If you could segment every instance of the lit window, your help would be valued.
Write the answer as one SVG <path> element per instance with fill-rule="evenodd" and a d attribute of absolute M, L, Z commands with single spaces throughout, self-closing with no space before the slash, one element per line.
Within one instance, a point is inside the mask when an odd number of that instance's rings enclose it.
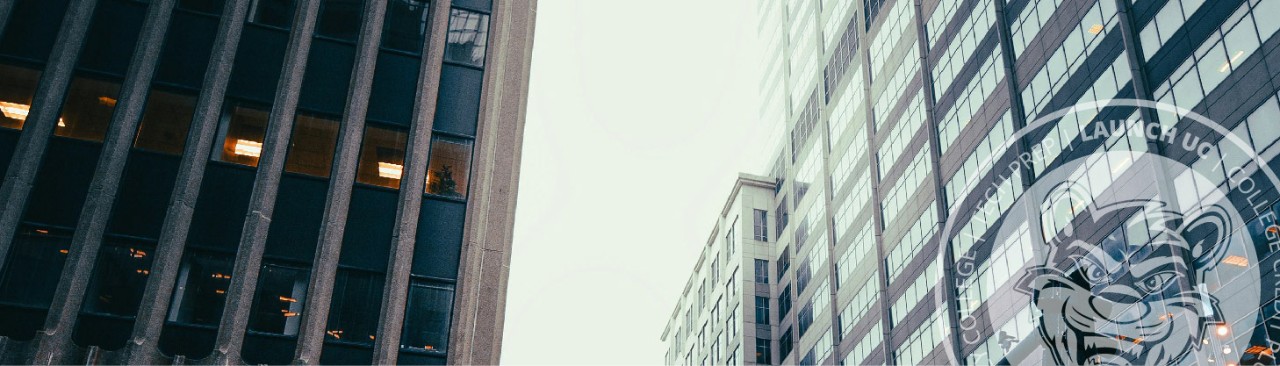
<path fill-rule="evenodd" d="M 300 326 L 308 283 L 309 272 L 304 269 L 294 268 L 269 263 L 263 264 L 256 292 L 255 300 L 249 322 L 249 330 L 286 335 L 296 335 Z"/>
<path fill-rule="evenodd" d="M 382 47 L 404 51 L 416 54 L 420 53 L 429 23 L 429 5 L 426 1 L 414 0 L 389 0 L 384 22 L 384 29 L 382 39 Z"/>
<path fill-rule="evenodd" d="M 40 76 L 40 71 L 18 66 L 0 64 L 0 127 L 16 129 L 21 129 L 27 117 Z"/>
<path fill-rule="evenodd" d="M 430 285 L 423 283 L 413 283 L 410 288 L 405 319 L 403 327 L 404 331 L 401 342 L 402 349 L 408 349 L 432 352 L 447 352 L 448 346 L 450 321 L 454 291 L 452 286 L 444 286 Z"/>
<path fill-rule="evenodd" d="M 76 77 L 72 82 L 62 108 L 62 114 L 55 131 L 55 135 L 91 141 L 102 141 L 112 117 L 113 112 L 116 105 L 120 84 L 81 77 Z"/>
<path fill-rule="evenodd" d="M 178 275 L 167 321 L 188 324 L 209 325 L 216 326 L 220 319 L 226 299 L 226 295 L 232 276 L 232 264 L 229 256 L 203 253 L 189 253 L 185 259 Z"/>
<path fill-rule="evenodd" d="M 392 188 L 399 188 L 404 168 L 403 164 L 407 135 L 404 131 L 370 125 L 366 126 L 357 174 L 357 182 Z"/>
<path fill-rule="evenodd" d="M 471 154 L 473 144 L 471 140 L 441 136 L 433 136 L 432 140 L 426 189 L 425 193 L 449 197 L 466 198 L 468 184 Z"/>
<path fill-rule="evenodd" d="M 339 123 L 335 120 L 312 115 L 298 114 L 293 130 L 286 161 L 285 171 L 323 177 L 328 177 L 330 172 L 335 149 Z"/>
<path fill-rule="evenodd" d="M 195 97 L 191 95 L 179 94 L 158 90 L 153 90 L 150 94 L 134 145 L 136 148 L 177 155 L 182 155 L 190 124 L 193 118 L 195 103 Z"/>
<path fill-rule="evenodd" d="M 230 107 L 228 113 L 224 115 L 220 133 L 223 144 L 222 149 L 215 151 L 214 156 L 215 160 L 251 166 L 256 166 L 262 152 L 263 142 L 269 118 L 268 111 L 240 105 Z"/>
<path fill-rule="evenodd" d="M 451 9 L 445 56 L 446 61 L 476 66 L 484 66 L 484 59 L 486 51 L 489 15 L 458 9 Z"/>

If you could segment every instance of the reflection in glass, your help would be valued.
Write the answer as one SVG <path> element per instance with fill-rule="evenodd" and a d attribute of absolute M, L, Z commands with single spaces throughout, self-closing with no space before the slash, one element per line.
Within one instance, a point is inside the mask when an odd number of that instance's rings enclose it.
<path fill-rule="evenodd" d="M 449 330 L 453 296 L 453 286 L 441 285 L 430 285 L 423 283 L 413 283 L 410 288 L 404 324 L 404 331 L 401 342 L 401 348 L 440 352 L 447 352 Z"/>
<path fill-rule="evenodd" d="M 326 339 L 357 343 L 368 344 L 372 343 L 375 338 L 377 331 L 383 285 L 382 276 L 369 273 L 344 270 L 340 269 L 335 280 L 333 296 L 326 331 Z"/>
<path fill-rule="evenodd" d="M 185 259 L 178 275 L 167 321 L 189 324 L 218 325 L 225 302 L 227 290 L 232 277 L 232 263 L 229 256 L 204 253 L 190 253 Z"/>
<path fill-rule="evenodd" d="M 465 198 L 467 192 L 472 146 L 472 140 L 437 135 L 432 137 L 431 151 L 429 159 L 426 193 L 448 197 Z"/>
<path fill-rule="evenodd" d="M 59 281 L 62 268 L 68 254 L 71 232 L 63 230 L 30 227 L 26 226 L 19 229 L 0 275 L 0 301 L 10 303 L 43 308 L 47 308 Z"/>
<path fill-rule="evenodd" d="M 304 269 L 292 268 L 274 264 L 264 264 L 262 268 L 253 309 L 250 315 L 249 329 L 254 331 L 288 335 L 296 335 L 299 329 L 308 283 L 308 271 Z"/>
<path fill-rule="evenodd" d="M 382 47 L 418 54 L 423 45 L 429 22 L 429 6 L 426 1 L 414 0 L 389 0 L 384 22 L 384 29 L 382 37 Z"/>
<path fill-rule="evenodd" d="M 21 129 L 28 115 L 41 72 L 33 69 L 14 65 L 0 64 L 0 127 L 16 129 Z"/>
<path fill-rule="evenodd" d="M 220 127 L 220 138 L 223 142 L 222 149 L 215 151 L 214 156 L 215 160 L 251 166 L 256 166 L 262 151 L 262 142 L 264 138 L 269 118 L 268 111 L 241 105 L 234 105 L 224 114 L 222 123 Z"/>
<path fill-rule="evenodd" d="M 72 82 L 62 108 L 62 114 L 55 131 L 55 135 L 91 141 L 102 141 L 116 105 L 119 91 L 119 84 L 117 83 L 81 77 L 75 77 Z"/>
<path fill-rule="evenodd" d="M 251 0 L 248 16 L 248 21 L 252 23 L 288 29 L 291 25 L 295 4 L 294 0 Z"/>
<path fill-rule="evenodd" d="M 127 246 L 107 245 L 102 247 L 97 266 L 95 268 L 95 277 L 91 279 L 85 299 L 86 311 L 96 313 L 131 316 L 136 314 L 150 271 L 154 249 L 147 245 L 133 245 Z"/>
<path fill-rule="evenodd" d="M 286 171 L 328 178 L 335 149 L 338 130 L 338 121 L 312 115 L 299 114 L 294 127 L 286 162 Z"/>
<path fill-rule="evenodd" d="M 484 66 L 484 59 L 486 51 L 489 15 L 458 9 L 451 9 L 445 54 L 445 60 L 453 62 L 475 66 Z"/>
<path fill-rule="evenodd" d="M 196 98 L 192 95 L 172 93 L 160 90 L 152 90 L 149 97 L 139 128 L 138 134 L 133 147 L 176 155 L 182 154 L 190 124 L 193 117 Z"/>
<path fill-rule="evenodd" d="M 357 182 L 392 188 L 399 188 L 401 176 L 403 172 L 403 165 L 407 135 L 404 131 L 370 125 L 366 128 L 357 171 Z"/>
<path fill-rule="evenodd" d="M 363 10 L 363 0 L 323 0 L 316 28 L 316 34 L 337 39 L 355 41 L 360 29 Z"/>

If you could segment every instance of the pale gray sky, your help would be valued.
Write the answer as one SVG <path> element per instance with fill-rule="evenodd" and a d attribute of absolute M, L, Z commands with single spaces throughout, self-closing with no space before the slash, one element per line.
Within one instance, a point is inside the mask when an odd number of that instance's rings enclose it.
<path fill-rule="evenodd" d="M 751 0 L 672 0 L 650 1 L 598 0 L 540 0 L 539 4 L 513 249 L 502 360 L 504 364 L 661 364 L 666 348 L 658 338 L 739 171 L 763 172 L 779 133 L 757 121 L 758 60 Z"/>

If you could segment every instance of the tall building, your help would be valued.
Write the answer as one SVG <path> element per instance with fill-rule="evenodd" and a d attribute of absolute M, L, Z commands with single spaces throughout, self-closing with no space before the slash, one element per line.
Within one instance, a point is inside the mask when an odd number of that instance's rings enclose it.
<path fill-rule="evenodd" d="M 0 170 L 5 171 L 0 198 L 0 363 L 69 364 L 73 363 L 364 364 L 496 364 L 500 350 L 507 270 L 532 41 L 534 0 L 18 0 L 0 2 Z"/>
<path fill-rule="evenodd" d="M 768 321 L 770 333 L 754 355 L 744 346 L 709 358 L 751 364 L 944 364 L 1105 363 L 1120 357 L 1135 365 L 1172 362 L 1238 364 L 1273 363 L 1280 346 L 1280 322 L 1276 310 L 1277 195 L 1273 170 L 1280 169 L 1280 108 L 1278 93 L 1280 2 L 1241 0 L 1210 2 L 1195 0 L 882 0 L 844 1 L 757 1 L 760 37 L 770 54 L 764 58 L 762 117 L 788 127 L 770 174 L 774 181 L 770 250 L 775 269 L 767 284 L 773 311 L 738 318 L 745 325 Z M 687 291 L 666 330 L 669 364 L 702 365 L 692 338 L 673 337 L 701 330 Z M 1199 215 L 1223 205 L 1235 207 L 1205 227 Z M 1120 195 L 1149 203 L 1107 211 Z M 1181 270 L 1146 272 L 1156 257 Z M 1176 219 L 1152 220 L 1152 207 L 1166 207 Z M 1065 310 L 1092 314 L 1071 319 Z M 1071 254 L 1061 243 L 1079 245 Z"/>

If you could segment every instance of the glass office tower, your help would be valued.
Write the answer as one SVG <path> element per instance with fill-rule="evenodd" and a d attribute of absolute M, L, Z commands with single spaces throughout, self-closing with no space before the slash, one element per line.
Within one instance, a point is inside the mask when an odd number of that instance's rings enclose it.
<path fill-rule="evenodd" d="M 509 249 L 532 32 L 533 0 L 19 0 L 0 2 L 0 168 L 6 172 L 0 192 L 0 363 L 167 363 L 171 362 L 383 364 L 497 363 Z"/>
<path fill-rule="evenodd" d="M 1277 196 L 1274 184 L 1242 185 L 1275 180 L 1267 172 L 1280 167 L 1280 108 L 1277 82 L 1280 3 L 1268 1 L 1134 0 L 858 0 L 757 1 L 761 38 L 771 56 L 765 58 L 762 117 L 786 125 L 789 133 L 770 171 L 775 181 L 771 304 L 762 315 L 775 328 L 754 354 L 718 357 L 748 364 L 996 364 L 1103 362 L 1109 357 L 1148 357 L 1138 364 L 1172 360 L 1188 364 L 1272 364 L 1278 344 L 1275 267 Z M 1025 274 L 1060 271 L 1063 287 L 1093 289 L 1129 280 L 1142 290 L 1105 320 L 1115 324 L 1128 310 L 1156 322 L 1190 323 L 1187 344 L 1122 332 L 1092 334 L 1069 349 L 1045 349 L 1042 339 L 1064 335 L 1061 309 L 1046 313 L 1052 301 L 1073 304 Z M 1240 208 L 1202 233 L 1191 216 L 1178 219 L 1185 240 L 1171 240 L 1144 214 L 1149 206 L 1136 206 L 1105 216 L 1084 215 L 1103 203 L 1098 194 L 1128 190 L 1189 205 L 1204 197 L 1179 197 L 1187 189 L 1224 192 L 1223 200 Z M 1130 271 L 1146 258 L 1187 258 L 1180 271 L 1124 280 L 1079 256 L 1058 263 L 1046 244 L 1075 241 L 1096 243 Z M 1053 191 L 1040 189 L 1080 166 L 1063 193 L 1093 192 L 1031 207 L 1019 201 Z M 1182 288 L 1195 305 L 1178 305 L 1196 317 L 1155 305 L 1168 288 Z M 1191 248 L 1155 256 L 1124 248 L 1154 248 L 1156 242 L 1173 242 Z M 1088 103 L 1112 98 L 1157 101 L 1185 111 L 1122 101 Z M 1203 138 L 1187 144 L 1175 131 L 1193 132 Z M 1247 271 L 1250 281 L 1224 275 L 1229 270 Z M 1202 248 L 1216 237 L 1221 251 Z M 1110 300 L 1113 294 L 1094 291 L 1094 297 Z M 1160 160 L 1186 169 L 1161 168 Z M 1197 119 L 1201 114 L 1221 129 Z"/>

